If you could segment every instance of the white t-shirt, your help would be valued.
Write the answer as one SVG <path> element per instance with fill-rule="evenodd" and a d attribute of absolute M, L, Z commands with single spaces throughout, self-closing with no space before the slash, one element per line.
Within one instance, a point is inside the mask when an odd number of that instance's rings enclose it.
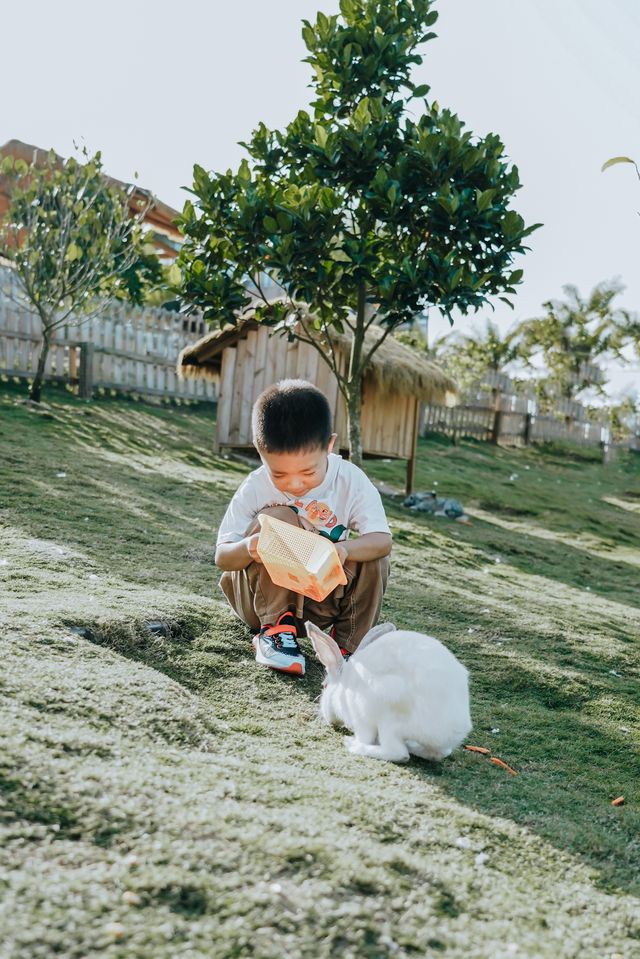
<path fill-rule="evenodd" d="M 300 498 L 280 491 L 275 487 L 264 465 L 252 472 L 243 482 L 234 495 L 224 516 L 218 532 L 217 544 L 237 542 L 242 539 L 260 511 L 271 506 L 291 506 L 317 528 L 319 533 L 336 542 L 347 538 L 349 531 L 362 535 L 371 532 L 390 532 L 379 492 L 360 468 L 332 452 L 328 457 L 328 468 L 323 482 Z"/>

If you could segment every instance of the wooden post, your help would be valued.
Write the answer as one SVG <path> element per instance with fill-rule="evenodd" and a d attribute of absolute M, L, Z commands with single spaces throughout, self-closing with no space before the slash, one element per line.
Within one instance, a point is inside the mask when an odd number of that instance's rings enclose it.
<path fill-rule="evenodd" d="M 523 439 L 524 445 L 527 446 L 531 445 L 531 435 L 534 418 L 533 413 L 527 412 L 525 416 Z"/>
<path fill-rule="evenodd" d="M 420 402 L 416 399 L 414 405 L 414 416 L 413 433 L 411 451 L 411 456 L 407 462 L 406 485 L 406 495 L 409 496 L 413 491 L 415 483 L 415 473 L 417 453 L 417 442 L 419 429 L 420 409 Z"/>
<path fill-rule="evenodd" d="M 80 398 L 89 400 L 92 398 L 93 388 L 94 343 L 82 342 L 80 346 L 79 396 Z"/>
<path fill-rule="evenodd" d="M 502 410 L 497 408 L 494 412 L 493 425 L 491 435 L 491 443 L 498 444 L 500 436 L 502 421 Z"/>

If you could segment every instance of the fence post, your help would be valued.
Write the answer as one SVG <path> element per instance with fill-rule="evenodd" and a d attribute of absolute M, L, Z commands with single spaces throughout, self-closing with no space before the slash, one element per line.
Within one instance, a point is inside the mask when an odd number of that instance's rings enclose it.
<path fill-rule="evenodd" d="M 493 425 L 491 435 L 491 442 L 498 445 L 501 430 L 502 422 L 502 418 L 503 414 L 501 409 L 495 409 L 494 414 Z"/>
<path fill-rule="evenodd" d="M 92 398 L 93 388 L 94 344 L 89 342 L 81 342 L 80 347 L 79 393 L 80 398 L 89 400 Z"/>
<path fill-rule="evenodd" d="M 411 455 L 407 462 L 406 483 L 406 495 L 409 496 L 413 491 L 415 484 L 415 475 L 417 451 L 417 443 L 420 430 L 420 426 L 424 413 L 424 404 L 416 400 L 414 408 L 414 421 L 412 435 Z"/>
<path fill-rule="evenodd" d="M 537 407 L 536 403 L 529 400 L 527 402 L 527 412 L 525 416 L 524 432 L 523 437 L 523 442 L 525 446 L 531 445 L 532 430 L 535 422 Z"/>

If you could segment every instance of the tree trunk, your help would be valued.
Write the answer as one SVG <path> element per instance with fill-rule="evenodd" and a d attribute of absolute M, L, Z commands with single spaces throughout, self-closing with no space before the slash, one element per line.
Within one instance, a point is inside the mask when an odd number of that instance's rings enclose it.
<path fill-rule="evenodd" d="M 39 403 L 41 400 L 41 395 L 44 378 L 45 367 L 50 345 L 50 333 L 46 328 L 43 332 L 43 340 L 36 373 L 30 387 L 29 397 L 32 402 Z"/>
<path fill-rule="evenodd" d="M 348 394 L 347 414 L 349 439 L 350 461 L 361 467 L 363 458 L 361 439 L 361 394 L 360 383 L 351 383 L 347 384 Z"/>
<path fill-rule="evenodd" d="M 347 387 L 348 399 L 347 408 L 350 460 L 358 466 L 362 466 L 363 457 L 361 435 L 361 411 L 364 339 L 366 292 L 364 283 L 360 282 L 358 288 L 358 300 L 356 326 L 351 348 Z"/>

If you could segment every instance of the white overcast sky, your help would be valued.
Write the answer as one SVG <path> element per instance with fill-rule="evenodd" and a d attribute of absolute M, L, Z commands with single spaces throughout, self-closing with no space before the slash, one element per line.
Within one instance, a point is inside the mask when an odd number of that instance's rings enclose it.
<path fill-rule="evenodd" d="M 300 35 L 302 18 L 314 20 L 319 8 L 328 14 L 339 12 L 338 0 L 112 0 L 107 4 L 83 0 L 25 0 L 3 6 L 3 49 L 0 64 L 4 93 L 0 110 L 0 144 L 13 137 L 68 156 L 75 140 L 102 151 L 106 171 L 127 181 L 134 177 L 165 201 L 181 209 L 194 161 L 213 171 L 236 167 L 245 152 L 236 142 L 248 138 L 261 119 L 269 127 L 283 128 L 311 98 L 309 66 L 300 60 L 307 54 Z M 502 327 L 540 313 L 543 300 L 561 297 L 563 283 L 576 284 L 584 295 L 598 282 L 620 276 L 627 289 L 618 304 L 640 312 L 640 183 L 628 164 L 600 173 L 603 160 L 620 153 L 640 159 L 640 0 L 439 0 L 438 38 L 423 46 L 424 63 L 414 71 L 414 80 L 429 83 L 438 102 L 456 111 L 475 134 L 499 133 L 511 160 L 519 166 L 523 187 L 513 204 L 528 223 L 543 222 L 545 226 L 531 237 L 531 252 L 518 263 L 526 271 L 513 313 L 498 303 L 494 317 Z M 635 373 L 615 374 L 616 391 L 640 379 L 637 363 Z M 443 332 L 447 324 L 432 313 L 432 332 Z M 481 320 L 456 320 L 456 327 Z"/>

